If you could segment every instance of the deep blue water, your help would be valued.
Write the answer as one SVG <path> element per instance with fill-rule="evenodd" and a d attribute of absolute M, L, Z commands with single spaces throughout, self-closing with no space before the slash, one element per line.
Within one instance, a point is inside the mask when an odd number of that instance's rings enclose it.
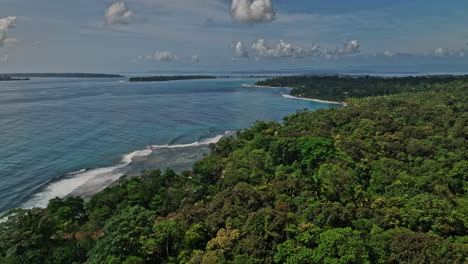
<path fill-rule="evenodd" d="M 305 108 L 313 109 L 335 106 L 326 104 L 302 100 L 284 98 L 281 93 L 287 93 L 288 89 L 248 87 L 241 84 L 254 83 L 256 79 L 227 79 L 180 81 L 157 83 L 129 83 L 122 80 L 110 79 L 71 79 L 39 78 L 28 81 L 0 82 L 0 212 L 17 207 L 27 207 L 43 205 L 45 198 L 67 195 L 75 188 L 93 177 L 99 177 L 98 173 L 82 176 L 80 181 L 65 181 L 76 176 L 70 173 L 86 169 L 94 169 L 128 164 L 122 160 L 124 155 L 142 149 L 149 145 L 184 144 L 206 140 L 222 134 L 226 131 L 242 129 L 251 126 L 255 120 L 281 120 L 286 115 Z M 38 193 L 46 194 L 39 198 Z"/>

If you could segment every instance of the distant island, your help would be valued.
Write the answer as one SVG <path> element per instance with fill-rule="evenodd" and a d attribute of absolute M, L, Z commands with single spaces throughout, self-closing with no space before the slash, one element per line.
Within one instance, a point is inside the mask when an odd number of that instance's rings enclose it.
<path fill-rule="evenodd" d="M 8 76 L 0 76 L 0 81 L 22 81 L 29 80 L 29 78 L 15 78 Z"/>
<path fill-rule="evenodd" d="M 0 74 L 0 76 L 6 77 L 17 78 L 26 78 L 30 77 L 39 78 L 119 78 L 126 77 L 121 75 L 115 74 L 106 74 L 84 73 L 12 73 L 10 74 Z"/>
<path fill-rule="evenodd" d="M 155 82 L 168 81 L 185 80 L 204 79 L 215 79 L 218 77 L 214 76 L 198 76 L 192 75 L 194 76 L 159 76 L 139 77 L 133 77 L 129 78 L 129 82 Z"/>

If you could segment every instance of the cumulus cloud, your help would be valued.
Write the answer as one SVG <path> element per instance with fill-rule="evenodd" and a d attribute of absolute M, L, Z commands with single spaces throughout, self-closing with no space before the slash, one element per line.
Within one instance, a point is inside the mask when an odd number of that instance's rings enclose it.
<path fill-rule="evenodd" d="M 449 51 L 447 48 L 438 48 L 434 49 L 432 53 L 434 54 L 432 55 L 439 56 L 448 56 L 450 52 Z"/>
<path fill-rule="evenodd" d="M 447 48 L 436 48 L 428 55 L 430 55 L 438 57 L 464 57 L 468 54 L 466 50 L 465 49 L 455 50 L 451 50 Z"/>
<path fill-rule="evenodd" d="M 8 38 L 8 35 L 11 29 L 15 28 L 16 22 L 16 17 L 12 16 L 11 16 L 4 18 L 0 19 L 0 47 L 13 42 L 16 42 L 16 39 Z"/>
<path fill-rule="evenodd" d="M 8 61 L 8 54 L 6 54 L 0 57 L 0 63 L 7 63 Z"/>
<path fill-rule="evenodd" d="M 200 61 L 200 57 L 198 55 L 194 55 L 191 57 L 191 61 L 194 62 L 199 62 Z"/>
<path fill-rule="evenodd" d="M 388 51 L 386 51 L 382 54 L 387 57 L 391 57 L 396 55 L 396 54 L 392 52 L 387 50 Z"/>
<path fill-rule="evenodd" d="M 265 43 L 265 39 L 259 39 L 253 44 L 251 48 L 254 52 L 256 57 L 274 58 L 285 57 L 299 57 L 316 56 L 320 54 L 320 47 L 315 44 L 309 47 L 297 46 L 291 44 L 286 42 L 287 41 L 282 40 L 274 47 L 268 47 Z"/>
<path fill-rule="evenodd" d="M 5 38 L 4 44 L 8 45 L 11 44 L 15 44 L 19 42 L 16 38 L 7 38 L 6 40 Z"/>
<path fill-rule="evenodd" d="M 197 63 L 201 60 L 199 55 L 185 56 L 180 57 L 173 54 L 172 52 L 168 51 L 156 51 L 154 54 L 145 56 L 138 56 L 137 59 L 139 60 L 146 61 L 167 62 L 175 62 L 175 61 L 183 63 Z"/>
<path fill-rule="evenodd" d="M 140 56 L 139 59 L 141 59 L 149 61 L 161 61 L 168 62 L 173 61 L 177 59 L 177 57 L 173 55 L 170 51 L 157 51 L 152 55 L 144 56 Z"/>
<path fill-rule="evenodd" d="M 275 46 L 269 46 L 264 39 L 257 39 L 252 45 L 249 50 L 245 49 L 243 44 L 240 40 L 234 47 L 236 57 L 249 57 L 248 54 L 250 54 L 256 58 L 303 58 L 307 57 L 326 58 L 326 59 L 343 57 L 356 54 L 360 52 L 360 46 L 359 41 L 355 40 L 349 41 L 345 41 L 343 47 L 329 50 L 330 49 L 322 49 L 318 44 L 313 44 L 309 46 L 297 45 L 292 44 L 284 40 L 280 40 Z M 389 56 L 391 53 L 387 51 L 386 56 Z"/>
<path fill-rule="evenodd" d="M 272 1 L 270 0 L 233 0 L 231 8 L 231 15 L 234 20 L 243 23 L 251 24 L 266 23 L 273 21 L 275 18 L 276 14 L 273 8 Z"/>
<path fill-rule="evenodd" d="M 106 9 L 105 14 L 105 20 L 107 25 L 128 24 L 132 21 L 134 13 L 130 10 L 128 8 L 124 2 L 116 2 L 111 5 Z"/>
<path fill-rule="evenodd" d="M 248 53 L 244 46 L 244 44 L 240 41 L 238 41 L 234 47 L 235 49 L 235 56 L 241 58 L 245 58 L 249 57 Z"/>
<path fill-rule="evenodd" d="M 352 40 L 348 41 L 344 41 L 343 43 L 343 47 L 334 49 L 335 50 L 327 50 L 326 55 L 331 56 L 351 55 L 356 54 L 360 52 L 360 44 L 358 40 Z"/>

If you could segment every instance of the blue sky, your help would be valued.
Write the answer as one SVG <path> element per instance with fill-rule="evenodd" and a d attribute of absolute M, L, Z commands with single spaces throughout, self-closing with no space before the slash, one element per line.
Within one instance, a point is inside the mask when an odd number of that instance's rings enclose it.
<path fill-rule="evenodd" d="M 257 9 L 249 10 L 252 0 L 139 0 L 108 1 L 104 0 L 0 0 L 0 18 L 16 17 L 15 24 L 3 33 L 0 21 L 0 72 L 31 71 L 35 72 L 58 71 L 114 72 L 164 70 L 223 70 L 328 69 L 336 67 L 359 67 L 377 65 L 456 65 L 461 71 L 468 70 L 468 15 L 468 1 L 408 0 L 257 0 Z M 236 47 L 242 42 L 242 53 L 236 53 Z"/>

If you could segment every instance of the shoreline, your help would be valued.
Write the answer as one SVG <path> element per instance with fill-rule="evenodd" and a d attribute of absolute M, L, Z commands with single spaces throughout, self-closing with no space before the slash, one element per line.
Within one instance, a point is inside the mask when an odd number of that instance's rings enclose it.
<path fill-rule="evenodd" d="M 55 197 L 80 196 L 86 199 L 110 186 L 120 179 L 123 175 L 134 176 L 138 174 L 143 169 L 154 169 L 148 167 L 159 167 L 154 161 L 160 161 L 155 158 L 156 152 L 160 151 L 169 154 L 176 149 L 188 149 L 200 147 L 206 147 L 211 143 L 216 143 L 222 138 L 227 136 L 234 131 L 225 131 L 224 134 L 218 135 L 213 138 L 186 144 L 149 145 L 143 149 L 139 149 L 129 153 L 123 154 L 121 160 L 115 164 L 110 166 L 87 169 L 71 172 L 56 178 L 48 182 L 29 198 L 18 207 L 22 208 L 45 207 L 51 198 Z M 289 99 L 293 99 L 311 101 L 321 103 L 346 105 L 345 103 L 309 98 L 304 98 L 291 95 L 283 90 L 282 96 Z M 280 88 L 288 90 L 295 89 L 292 87 L 282 87 L 264 86 L 252 84 L 241 84 L 245 87 L 274 88 Z M 185 160 L 187 162 L 178 162 L 183 165 L 190 163 Z"/>
<path fill-rule="evenodd" d="M 252 87 L 267 88 L 281 88 L 290 89 L 294 89 L 294 87 L 278 87 L 270 86 L 266 86 L 251 84 L 242 84 L 242 86 L 247 87 Z"/>
<path fill-rule="evenodd" d="M 332 101 L 320 99 L 310 98 L 306 98 L 302 97 L 294 96 L 290 94 L 282 94 L 282 96 L 286 98 L 293 99 L 303 100 L 317 102 L 322 103 L 333 104 L 337 104 L 345 106 L 347 106 L 347 104 L 346 102 L 338 101 Z M 244 84 L 241 86 L 247 87 L 251 87 L 270 88 L 279 88 L 294 89 L 294 87 L 282 87 L 266 86 L 251 84 Z"/>
<path fill-rule="evenodd" d="M 222 134 L 219 134 L 213 137 L 191 143 L 185 144 L 150 145 L 138 150 L 124 154 L 119 162 L 110 166 L 87 169 L 83 169 L 57 177 L 44 184 L 44 186 L 37 192 L 32 194 L 30 198 L 22 203 L 18 208 L 22 208 L 27 209 L 35 207 L 45 208 L 50 199 L 57 197 L 79 196 L 86 200 L 95 194 L 116 183 L 124 175 L 131 177 L 140 175 L 142 170 L 155 169 L 159 168 L 163 170 L 165 166 L 161 162 L 168 162 L 165 160 L 157 160 L 164 154 L 169 155 L 168 160 L 177 160 L 171 169 L 182 168 L 179 172 L 185 170 L 202 157 L 205 153 L 209 152 L 208 145 L 219 142 L 222 138 L 232 136 L 235 131 L 226 131 Z M 190 150 L 197 152 L 185 155 L 184 150 Z M 180 153 L 178 156 L 173 156 L 178 149 Z M 206 151 L 196 150 L 206 147 Z M 194 161 L 190 155 L 198 157 Z"/>
<path fill-rule="evenodd" d="M 322 103 L 333 104 L 337 104 L 345 106 L 347 106 L 346 102 L 333 101 L 318 99 L 311 98 L 307 98 L 295 96 L 288 94 L 283 94 L 283 97 L 291 99 L 296 99 L 301 100 L 312 101 Z"/>

